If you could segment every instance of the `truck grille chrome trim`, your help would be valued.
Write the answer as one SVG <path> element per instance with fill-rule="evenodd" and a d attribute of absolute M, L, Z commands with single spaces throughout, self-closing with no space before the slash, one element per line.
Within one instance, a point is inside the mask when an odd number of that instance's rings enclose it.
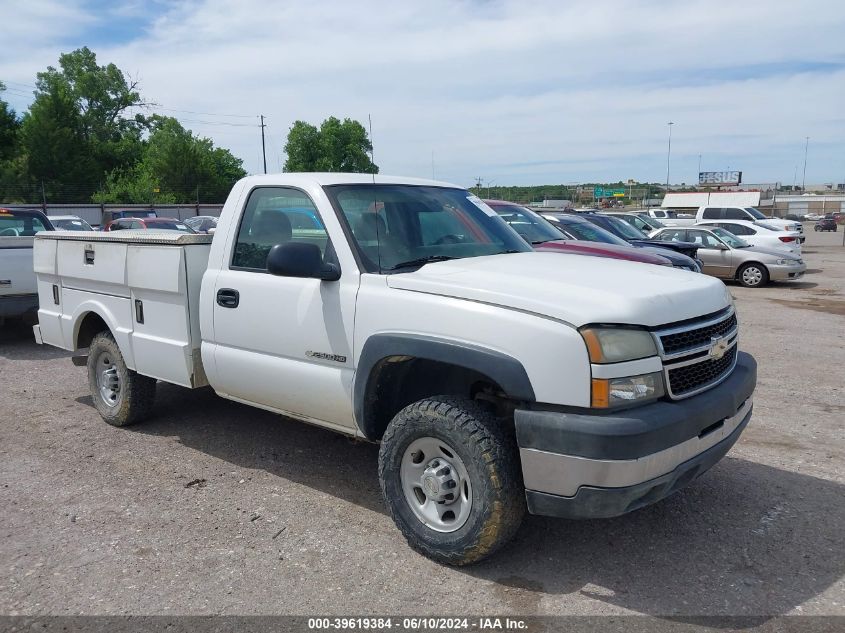
<path fill-rule="evenodd" d="M 653 333 L 664 368 L 664 379 L 667 393 L 671 399 L 681 399 L 693 396 L 717 385 L 730 375 L 737 362 L 738 325 L 735 312 L 732 307 L 699 320 L 657 330 Z"/>

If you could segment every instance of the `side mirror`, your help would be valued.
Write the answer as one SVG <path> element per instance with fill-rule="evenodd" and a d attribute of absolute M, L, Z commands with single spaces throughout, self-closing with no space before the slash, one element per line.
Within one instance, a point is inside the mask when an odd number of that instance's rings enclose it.
<path fill-rule="evenodd" d="M 730 250 L 727 248 L 729 247 L 724 244 L 722 244 L 720 243 L 715 246 L 716 249 L 721 251 Z"/>
<path fill-rule="evenodd" d="M 326 281 L 337 281 L 340 277 L 340 269 L 334 264 L 323 264 L 321 250 L 314 244 L 303 242 L 286 242 L 288 243 L 274 245 L 269 251 L 266 262 L 267 271 L 272 275 L 302 278 L 314 278 Z"/>

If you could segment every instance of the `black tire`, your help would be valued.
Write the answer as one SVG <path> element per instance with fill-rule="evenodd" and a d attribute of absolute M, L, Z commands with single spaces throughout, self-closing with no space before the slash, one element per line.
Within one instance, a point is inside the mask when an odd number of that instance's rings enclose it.
<path fill-rule="evenodd" d="M 744 265 L 737 271 L 737 279 L 743 286 L 751 288 L 761 287 L 767 284 L 769 280 L 769 274 L 767 269 L 764 265 L 753 262 Z M 759 271 L 759 275 L 756 275 L 754 281 L 745 278 L 747 277 L 745 273 L 753 268 Z"/>
<path fill-rule="evenodd" d="M 459 566 L 478 562 L 503 546 L 516 534 L 525 513 L 524 490 L 515 436 L 511 428 L 476 401 L 452 396 L 435 396 L 409 405 L 397 414 L 389 424 L 383 437 L 379 455 L 379 476 L 384 499 L 394 521 L 412 548 L 427 557 L 438 562 Z M 439 532 L 425 525 L 411 509 L 402 489 L 401 474 L 402 457 L 410 444 L 420 438 L 436 438 L 453 448 L 463 462 L 472 488 L 472 500 L 466 521 L 457 531 Z"/>
<path fill-rule="evenodd" d="M 101 416 L 108 424 L 119 427 L 126 426 L 142 421 L 150 415 L 155 400 L 156 380 L 128 369 L 117 344 L 110 332 L 104 331 L 94 337 L 89 348 L 87 364 L 89 387 L 94 405 Z M 98 381 L 98 363 L 107 358 L 117 377 L 119 386 L 119 396 L 113 404 L 109 404 L 101 393 Z"/>
<path fill-rule="evenodd" d="M 819 226 L 815 226 L 814 229 L 816 232 L 820 232 L 822 230 Z"/>

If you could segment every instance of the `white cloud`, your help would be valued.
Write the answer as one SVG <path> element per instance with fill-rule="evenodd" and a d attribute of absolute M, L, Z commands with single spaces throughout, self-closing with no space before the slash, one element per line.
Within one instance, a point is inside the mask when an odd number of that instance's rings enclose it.
<path fill-rule="evenodd" d="M 278 170 L 280 149 L 287 127 L 297 118 L 317 123 L 330 114 L 364 121 L 372 113 L 376 159 L 383 172 L 430 176 L 433 151 L 437 176 L 466 184 L 478 175 L 503 183 L 552 182 L 630 177 L 661 181 L 665 176 L 666 121 L 673 120 L 673 175 L 692 181 L 700 152 L 704 168 L 742 168 L 750 180 L 790 179 L 805 136 L 809 135 L 815 158 L 808 167 L 808 180 L 829 180 L 845 174 L 845 134 L 840 113 L 845 102 L 845 23 L 838 0 L 806 2 L 800 8 L 788 3 L 752 2 L 627 0 L 623 2 L 483 1 L 400 3 L 368 0 L 270 3 L 258 0 L 208 0 L 161 5 L 163 12 L 137 40 L 96 49 L 102 62 L 112 61 L 141 79 L 144 96 L 174 109 L 268 116 L 271 145 L 267 166 Z M 261 169 L 259 129 L 185 123 L 243 157 L 249 170 Z M 41 57 L 13 61 L 18 77 L 46 66 Z M 183 114 L 185 120 L 249 121 Z M 58 37 L 49 17 L 44 17 L 49 40 Z M 70 23 L 86 29 L 85 13 Z M 54 47 L 52 63 L 62 49 Z"/>

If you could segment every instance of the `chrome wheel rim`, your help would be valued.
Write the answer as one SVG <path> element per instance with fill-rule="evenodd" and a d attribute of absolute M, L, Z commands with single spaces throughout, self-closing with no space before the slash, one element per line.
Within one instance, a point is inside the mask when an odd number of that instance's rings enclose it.
<path fill-rule="evenodd" d="M 742 274 L 742 278 L 745 283 L 749 285 L 758 285 L 761 283 L 763 276 L 762 272 L 759 268 L 755 267 L 749 267 L 744 270 Z"/>
<path fill-rule="evenodd" d="M 441 440 L 430 437 L 423 437 L 414 441 L 408 446 L 403 455 L 400 470 L 401 483 L 406 502 L 417 518 L 426 526 L 438 532 L 453 532 L 461 528 L 467 521 L 472 505 L 472 489 L 468 474 L 464 463 L 453 448 Z"/>
<path fill-rule="evenodd" d="M 112 354 L 108 352 L 101 352 L 96 360 L 95 367 L 95 373 L 98 392 L 103 403 L 110 407 L 118 407 L 121 401 L 122 396 L 120 375 Z"/>

